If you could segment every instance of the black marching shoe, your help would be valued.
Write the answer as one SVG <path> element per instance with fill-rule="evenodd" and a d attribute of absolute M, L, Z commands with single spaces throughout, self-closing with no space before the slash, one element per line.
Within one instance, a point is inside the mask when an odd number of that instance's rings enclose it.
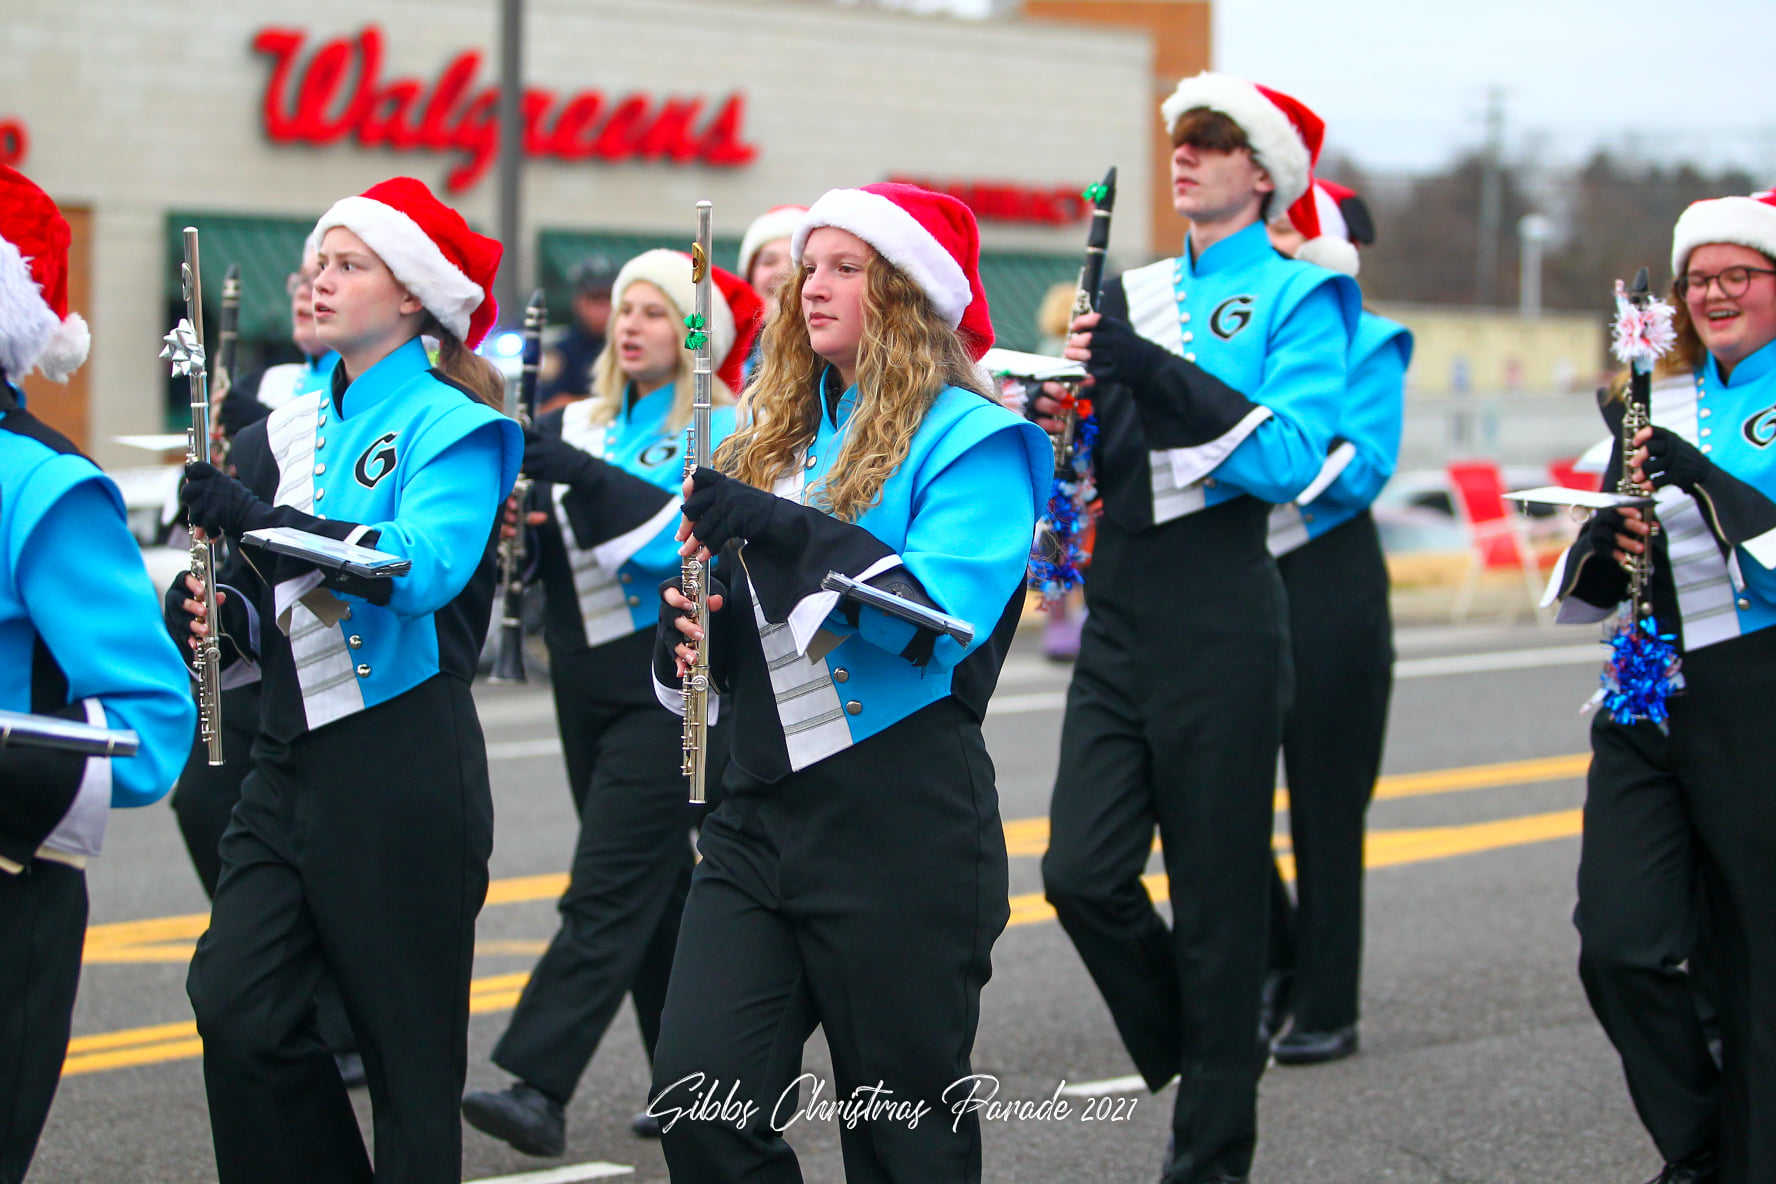
<path fill-rule="evenodd" d="M 1166 1184 L 1176 1160 L 1175 1136 L 1168 1139 L 1162 1163 L 1160 1184 Z M 1228 1175 L 1220 1175 L 1203 1180 L 1200 1184 L 1249 1184 L 1249 1177 L 1239 1177 Z"/>
<path fill-rule="evenodd" d="M 1308 1065 L 1325 1063 L 1342 1059 L 1356 1054 L 1359 1045 L 1357 1026 L 1353 1024 L 1335 1029 L 1318 1031 L 1308 1031 L 1292 1028 L 1273 1043 L 1272 1052 L 1276 1063 L 1283 1065 Z"/>
<path fill-rule="evenodd" d="M 1666 1164 L 1660 1174 L 1648 1184 L 1718 1184 L 1720 1177 L 1719 1159 L 1716 1153 L 1711 1149 L 1690 1156 L 1680 1161 Z"/>
<path fill-rule="evenodd" d="M 1266 972 L 1261 992 L 1261 1005 L 1259 1039 L 1265 1043 L 1270 1043 L 1282 1032 L 1291 1016 L 1294 975 L 1291 970 L 1272 969 Z"/>
<path fill-rule="evenodd" d="M 662 1134 L 662 1129 L 660 1119 L 651 1113 L 644 1111 L 635 1115 L 631 1121 L 630 1128 L 637 1137 L 648 1139 L 659 1139 Z"/>
<path fill-rule="evenodd" d="M 520 1080 L 501 1092 L 473 1091 L 466 1093 L 460 1105 L 464 1119 L 476 1129 L 506 1142 L 521 1153 L 539 1157 L 557 1157 L 565 1154 L 565 1114 L 563 1104 Z"/>

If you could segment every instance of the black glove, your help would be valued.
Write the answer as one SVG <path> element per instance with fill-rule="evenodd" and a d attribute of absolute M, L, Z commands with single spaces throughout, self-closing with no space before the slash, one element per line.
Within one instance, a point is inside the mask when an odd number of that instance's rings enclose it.
<path fill-rule="evenodd" d="M 590 493 L 604 478 L 610 467 L 607 462 L 567 443 L 558 437 L 538 432 L 534 427 L 525 427 L 522 471 L 536 480 L 573 487 Z"/>
<path fill-rule="evenodd" d="M 800 508 L 770 492 L 753 487 L 708 467 L 698 467 L 692 476 L 694 492 L 684 500 L 683 516 L 693 523 L 693 534 L 714 555 L 731 539 L 762 540 L 769 536 L 774 522 L 786 508 Z"/>
<path fill-rule="evenodd" d="M 208 462 L 188 463 L 178 497 L 187 509 L 188 520 L 201 528 L 213 539 L 225 534 L 237 538 L 246 531 L 269 525 L 272 509 L 240 481 L 223 473 Z"/>
<path fill-rule="evenodd" d="M 1138 334 L 1129 322 L 1117 318 L 1101 315 L 1098 324 L 1090 331 L 1090 357 L 1086 365 L 1087 372 L 1099 383 L 1113 382 L 1132 388 L 1137 388 L 1147 383 L 1162 364 L 1178 361 L 1174 354 Z"/>
<path fill-rule="evenodd" d="M 163 620 L 177 649 L 188 665 L 194 664 L 195 652 L 190 648 L 191 626 L 198 618 L 184 608 L 184 601 L 198 599 L 187 587 L 186 578 L 191 572 L 180 572 L 166 590 L 163 601 Z M 242 651 L 235 638 L 245 638 L 250 628 L 250 620 L 239 597 L 231 595 L 223 598 L 219 589 L 218 618 L 217 626 L 222 630 L 218 642 L 223 667 L 230 665 L 241 656 Z"/>
<path fill-rule="evenodd" d="M 1714 464 L 1693 445 L 1663 427 L 1655 426 L 1645 446 L 1648 454 L 1641 470 L 1655 489 L 1674 485 L 1687 493 L 1693 493 L 1696 486 L 1706 480 L 1714 470 Z"/>
<path fill-rule="evenodd" d="M 223 432 L 229 439 L 233 439 L 248 427 L 270 416 L 271 409 L 247 391 L 237 389 L 231 391 L 222 401 L 218 416 Z"/>
<path fill-rule="evenodd" d="M 665 600 L 666 590 L 682 591 L 681 577 L 675 576 L 659 584 L 659 609 L 654 660 L 655 675 L 660 684 L 669 686 L 677 680 L 675 648 L 688 639 L 676 627 L 676 621 L 689 614 L 689 610 L 675 608 Z M 724 585 L 711 574 L 709 581 L 709 597 L 721 597 L 725 606 L 727 593 Z M 714 655 L 713 644 L 716 633 L 712 618 L 703 643 L 713 662 Z"/>
<path fill-rule="evenodd" d="M 1586 524 L 1586 533 L 1591 551 L 1598 559 L 1614 562 L 1614 553 L 1622 548 L 1618 540 L 1618 535 L 1634 538 L 1640 538 L 1628 530 L 1625 517 L 1619 507 L 1607 507 L 1596 511 Z"/>

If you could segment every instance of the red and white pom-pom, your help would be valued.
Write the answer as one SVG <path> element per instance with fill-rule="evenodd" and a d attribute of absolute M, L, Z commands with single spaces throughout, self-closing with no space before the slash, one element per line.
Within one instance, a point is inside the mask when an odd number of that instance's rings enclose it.
<path fill-rule="evenodd" d="M 1674 309 L 1667 302 L 1654 298 L 1644 308 L 1636 307 L 1628 297 L 1625 283 L 1618 279 L 1615 290 L 1617 316 L 1612 329 L 1612 352 L 1619 362 L 1649 367 L 1669 350 L 1675 342 Z"/>

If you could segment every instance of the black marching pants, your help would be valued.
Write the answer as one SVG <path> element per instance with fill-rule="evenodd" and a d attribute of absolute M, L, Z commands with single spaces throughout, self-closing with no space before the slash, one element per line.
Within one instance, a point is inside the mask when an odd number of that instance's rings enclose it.
<path fill-rule="evenodd" d="M 208 747 L 199 732 L 170 801 L 183 839 L 207 897 L 214 898 L 221 870 L 220 842 L 228 826 L 251 762 L 251 749 L 260 724 L 260 684 L 255 682 L 221 693 L 224 764 L 212 767 L 208 759 Z M 322 1040 L 336 1055 L 355 1051 L 357 1046 L 335 984 L 330 975 L 323 977 L 316 996 L 317 1016 Z"/>
<path fill-rule="evenodd" d="M 68 1046 L 88 914 L 85 871 L 38 858 L 18 874 L 0 873 L 0 1184 L 17 1184 L 24 1179 L 56 1092 Z"/>
<path fill-rule="evenodd" d="M 378 1184 L 453 1184 L 460 1179 L 460 1098 L 466 1071 L 466 1040 L 475 919 L 485 897 L 492 840 L 492 810 L 483 738 L 467 682 L 440 674 L 396 698 L 281 744 L 261 737 L 234 818 L 220 845 L 223 865 L 208 930 L 199 942 L 186 983 L 204 1045 L 204 1067 L 220 1184 L 307 1184 L 377 1180 Z M 363 1054 L 374 1114 L 376 1165 L 373 1173 L 345 1087 L 315 1029 L 313 1001 L 318 982 L 332 972 Z"/>
<path fill-rule="evenodd" d="M 1256 1089 L 1267 1055 L 1258 1038 L 1260 993 L 1266 965 L 1275 764 L 1291 677 L 1283 586 L 1264 544 L 1267 505 L 1243 497 L 1132 536 L 1109 519 L 1100 522 L 1087 593 L 1088 614 L 1067 705 L 1043 872 L 1046 894 L 1102 994 L 1139 1072 L 1154 1091 L 1179 1077 L 1173 1120 L 1175 1155 L 1170 1184 L 1248 1173 L 1256 1143 Z M 1174 918 L 1168 928 L 1141 881 L 1158 826 Z"/>
<path fill-rule="evenodd" d="M 563 1103 L 569 1100 L 625 994 L 632 994 L 646 1052 L 653 1056 L 694 856 L 690 837 L 705 808 L 690 805 L 680 765 L 682 721 L 658 704 L 603 703 L 594 695 L 600 681 L 612 677 L 592 652 L 590 662 L 558 654 L 551 665 L 559 727 L 580 827 L 568 887 L 559 903 L 561 926 L 534 970 L 492 1058 L 497 1065 Z M 711 757 L 715 777 L 720 775 L 726 727 L 711 730 Z"/>
<path fill-rule="evenodd" d="M 1273 881 L 1272 967 L 1293 970 L 1292 1008 L 1297 1031 L 1326 1032 L 1358 1021 L 1363 915 L 1363 862 L 1366 813 L 1380 769 L 1392 682 L 1393 647 L 1387 569 L 1373 520 L 1367 511 L 1277 560 L 1288 596 L 1295 697 L 1283 730 L 1283 757 L 1289 791 L 1289 818 L 1296 874 L 1294 905 L 1279 874 Z"/>
<path fill-rule="evenodd" d="M 1776 1179 L 1776 731 L 1769 714 L 1776 697 L 1776 630 L 1767 629 L 1685 654 L 1686 689 L 1670 701 L 1669 736 L 1647 722 L 1625 728 L 1600 715 L 1592 726 L 1593 760 L 1588 779 L 1576 915 L 1581 941 L 1579 972 L 1595 1012 L 1621 1057 L 1635 1107 L 1664 1159 L 1678 1161 L 1718 1140 L 1725 1184 L 1759 1184 Z M 1686 969 L 1701 924 L 1706 924 L 1718 975 L 1723 1052 L 1720 1072 L 1710 1056 Z M 1698 910 L 1698 879 L 1706 892 L 1707 910 Z"/>
<path fill-rule="evenodd" d="M 961 1184 L 981 1178 L 980 1132 L 974 1113 L 957 1120 L 943 1091 L 969 1074 L 980 992 L 990 975 L 990 949 L 1008 921 L 1008 868 L 992 767 L 979 728 L 954 699 L 945 698 L 859 744 L 772 785 L 744 784 L 731 769 L 725 799 L 704 823 L 656 1054 L 652 1111 L 662 1119 L 665 1152 L 674 1184 L 795 1184 L 803 1179 L 793 1151 L 781 1135 L 803 1105 L 851 1100 L 854 1089 L 884 1087 L 882 1101 L 930 1108 L 921 1120 L 886 1113 L 838 1130 L 849 1184 Z M 803 1045 L 818 1023 L 832 1052 L 835 1081 L 799 1080 Z M 680 1115 L 705 1094 L 725 1099 L 736 1099 L 728 1114 Z"/>

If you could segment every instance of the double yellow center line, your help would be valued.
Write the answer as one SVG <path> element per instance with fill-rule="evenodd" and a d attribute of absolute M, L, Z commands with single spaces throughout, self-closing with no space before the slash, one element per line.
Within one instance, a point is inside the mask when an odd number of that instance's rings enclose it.
<path fill-rule="evenodd" d="M 1440 859 L 1579 835 L 1582 811 L 1569 809 L 1485 822 L 1422 828 L 1373 828 L 1366 836 L 1365 863 L 1371 869 Z M 1378 781 L 1375 797 L 1382 800 L 1567 780 L 1583 776 L 1590 760 L 1589 753 L 1386 776 Z M 78 1037 L 71 1040 L 63 1072 L 67 1076 L 201 1056 L 201 1043 L 193 1023 L 185 1021 Z M 88 926 L 85 946 L 85 963 L 185 962 L 208 923 L 208 914 L 198 913 Z M 568 885 L 565 873 L 496 879 L 490 886 L 486 901 L 488 906 L 557 899 Z M 477 978 L 471 983 L 470 1012 L 477 1015 L 514 1008 L 529 975 L 522 972 Z M 1020 857 L 1041 856 L 1049 842 L 1047 818 L 1014 819 L 1004 823 L 1008 854 Z M 1040 892 L 1012 896 L 1010 926 L 1028 925 L 1053 920 L 1054 913 Z M 540 953 L 544 942 L 483 942 L 477 949 L 484 954 Z M 1155 900 L 1167 895 L 1166 876 L 1156 873 L 1143 879 Z M 1293 859 L 1284 844 L 1278 857 L 1286 878 L 1293 878 Z M 1278 790 L 1277 808 L 1287 809 L 1287 791 Z"/>

